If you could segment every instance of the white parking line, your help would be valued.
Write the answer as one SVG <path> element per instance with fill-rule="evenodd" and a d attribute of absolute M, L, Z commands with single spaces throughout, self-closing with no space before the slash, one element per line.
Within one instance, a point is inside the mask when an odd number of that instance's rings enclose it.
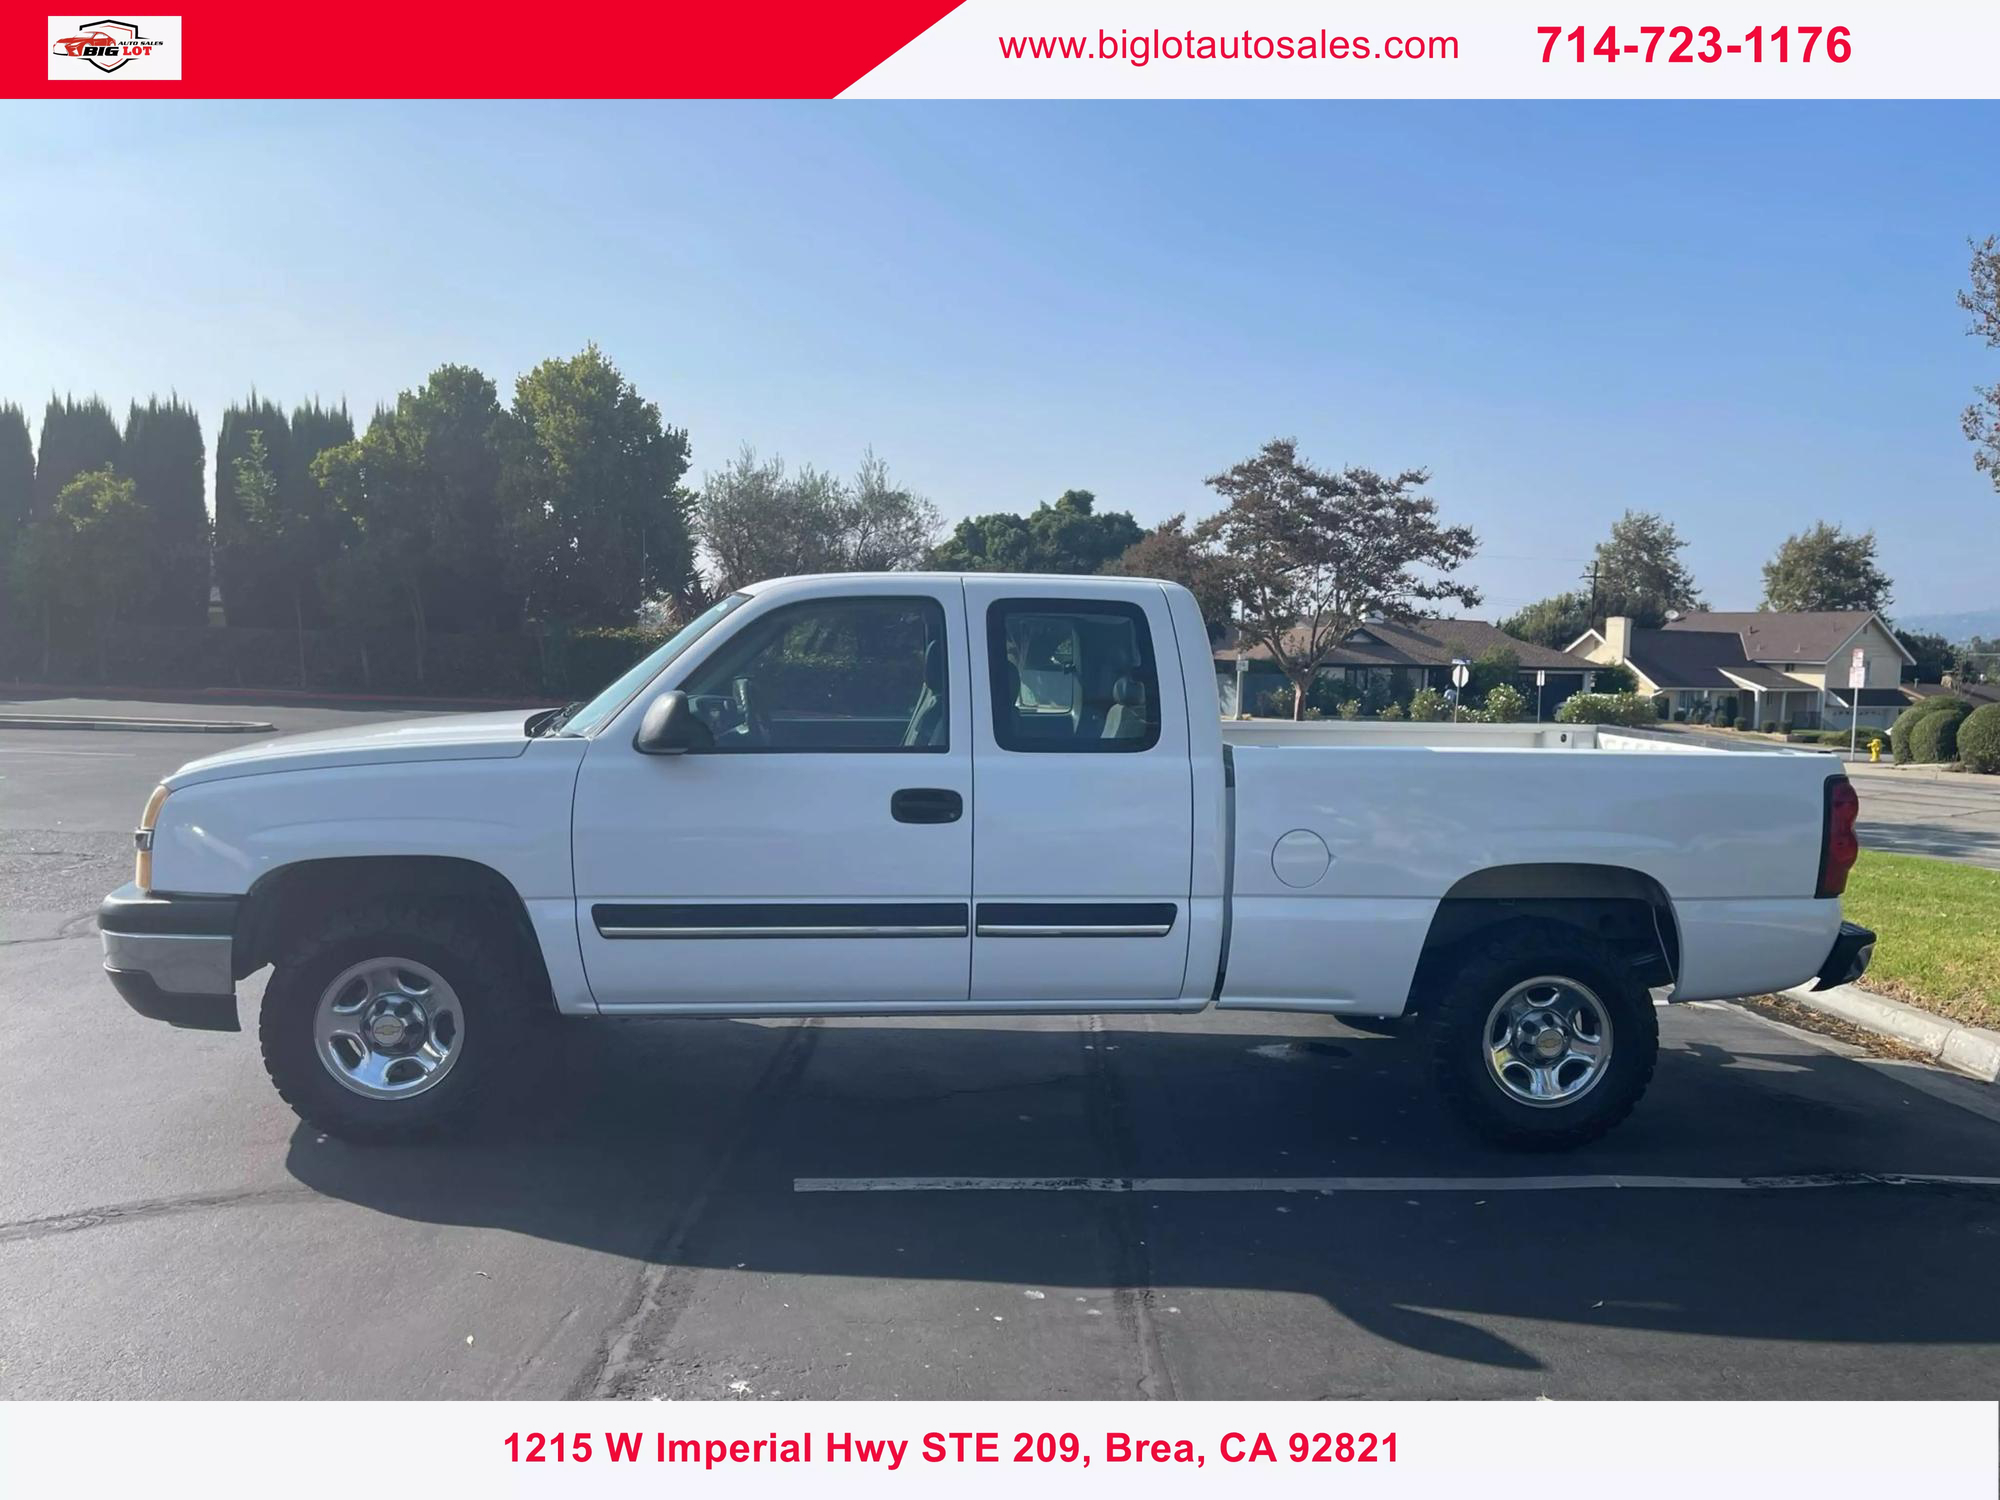
<path fill-rule="evenodd" d="M 979 1192 L 1188 1193 L 1505 1192 L 1609 1189 L 1709 1191 L 1818 1189 L 1861 1186 L 1951 1186 L 2000 1187 L 2000 1176 L 1866 1172 L 1727 1177 L 1587 1174 L 1479 1177 L 1238 1177 L 1216 1178 L 1079 1177 L 795 1177 L 795 1193 L 894 1192 Z"/>

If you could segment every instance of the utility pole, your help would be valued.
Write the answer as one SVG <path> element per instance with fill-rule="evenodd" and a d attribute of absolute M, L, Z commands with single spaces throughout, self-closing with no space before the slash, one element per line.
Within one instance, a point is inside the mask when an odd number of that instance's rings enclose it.
<path fill-rule="evenodd" d="M 1589 607 L 1590 625 L 1593 630 L 1599 627 L 1599 565 L 1594 560 L 1587 572 L 1578 576 L 1583 580 L 1588 582 L 1590 587 L 1590 603 Z"/>

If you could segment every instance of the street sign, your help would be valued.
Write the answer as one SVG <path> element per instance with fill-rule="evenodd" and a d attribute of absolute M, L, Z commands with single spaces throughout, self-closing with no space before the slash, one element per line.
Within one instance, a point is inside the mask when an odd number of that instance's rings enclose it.
<path fill-rule="evenodd" d="M 1858 689 L 1866 686 L 1866 674 L 1865 653 L 1863 648 L 1857 647 L 1852 651 L 1847 685 L 1852 689 Z"/>
<path fill-rule="evenodd" d="M 1454 687 L 1462 689 L 1468 685 L 1470 676 L 1468 663 L 1462 659 L 1454 660 L 1451 673 L 1451 680 Z"/>
<path fill-rule="evenodd" d="M 1538 669 L 1536 673 L 1536 684 L 1538 688 L 1546 687 L 1546 669 Z"/>

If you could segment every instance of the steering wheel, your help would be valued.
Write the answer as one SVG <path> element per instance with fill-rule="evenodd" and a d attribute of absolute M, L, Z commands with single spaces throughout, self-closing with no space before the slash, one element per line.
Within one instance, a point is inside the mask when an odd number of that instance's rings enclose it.
<path fill-rule="evenodd" d="M 771 744 L 770 726 L 761 704 L 754 680 L 748 676 L 737 676 L 732 683 L 732 691 L 746 740 L 750 745 L 762 747 Z"/>

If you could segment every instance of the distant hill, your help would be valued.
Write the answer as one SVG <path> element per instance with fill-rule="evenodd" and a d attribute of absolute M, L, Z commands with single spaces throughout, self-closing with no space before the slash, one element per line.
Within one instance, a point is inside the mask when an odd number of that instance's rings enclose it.
<path fill-rule="evenodd" d="M 2000 637 L 2000 609 L 1983 610 L 1944 614 L 1896 615 L 1893 620 L 1897 627 L 1915 632 L 1937 634 L 1954 643 L 1961 643 L 1976 635 L 1987 638 Z"/>

